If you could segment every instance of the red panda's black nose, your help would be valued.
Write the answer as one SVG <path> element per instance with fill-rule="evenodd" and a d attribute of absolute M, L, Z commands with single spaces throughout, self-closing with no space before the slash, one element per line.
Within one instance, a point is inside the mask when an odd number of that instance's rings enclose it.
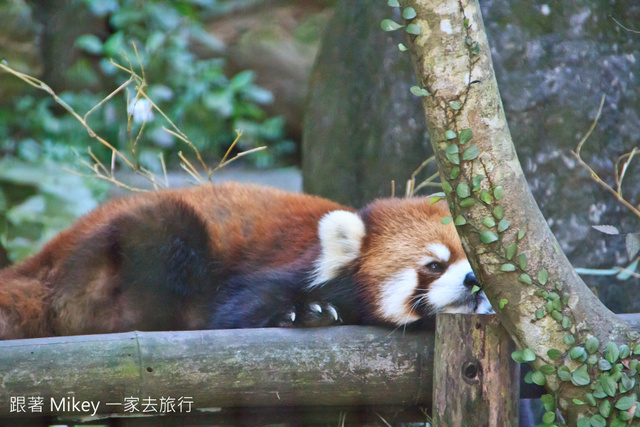
<path fill-rule="evenodd" d="M 475 274 L 472 271 L 465 276 L 464 282 L 463 282 L 466 287 L 471 288 L 474 286 L 480 286 L 480 284 L 476 278 Z"/>

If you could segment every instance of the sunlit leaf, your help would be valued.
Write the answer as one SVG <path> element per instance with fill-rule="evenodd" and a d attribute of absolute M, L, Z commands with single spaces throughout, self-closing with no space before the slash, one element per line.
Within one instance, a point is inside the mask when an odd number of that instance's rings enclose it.
<path fill-rule="evenodd" d="M 394 21 L 390 19 L 383 19 L 381 22 L 381 28 L 385 31 L 394 31 L 400 28 L 404 27 L 404 25 L 399 24 Z"/>

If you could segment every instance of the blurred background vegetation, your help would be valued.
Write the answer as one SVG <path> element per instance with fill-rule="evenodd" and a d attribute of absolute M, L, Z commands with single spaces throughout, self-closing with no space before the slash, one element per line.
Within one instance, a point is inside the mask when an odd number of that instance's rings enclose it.
<path fill-rule="evenodd" d="M 82 116 L 130 77 L 111 63 L 111 59 L 126 67 L 129 61 L 138 74 L 144 73 L 148 86 L 144 91 L 191 140 L 209 164 L 219 160 L 236 137 L 236 128 L 244 133 L 235 151 L 264 146 L 270 148 L 243 158 L 245 165 L 256 169 L 299 165 L 300 113 L 306 90 L 305 84 L 324 26 L 330 15 L 330 2 L 300 2 L 296 5 L 279 2 L 199 0 L 174 1 L 86 0 L 42 1 L 0 0 L 0 60 L 15 69 L 41 79 Z M 112 152 L 89 137 L 85 128 L 44 92 L 38 91 L 8 73 L 0 73 L 0 235 L 11 260 L 21 260 L 106 197 L 109 187 L 106 183 L 65 172 L 62 167 L 85 173 L 78 157 L 88 160 L 87 147 L 108 166 Z M 160 154 L 170 170 L 178 168 L 178 152 L 190 151 L 184 143 L 161 129 L 168 123 L 149 111 L 144 100 L 134 104 L 135 91 L 131 86 L 90 115 L 88 123 L 94 131 L 123 152 L 130 152 L 130 135 L 127 129 L 127 114 L 133 114 L 133 135 L 146 119 L 144 137 L 134 155 L 141 166 L 161 175 Z M 273 66 L 285 69 L 287 73 L 272 73 Z"/>

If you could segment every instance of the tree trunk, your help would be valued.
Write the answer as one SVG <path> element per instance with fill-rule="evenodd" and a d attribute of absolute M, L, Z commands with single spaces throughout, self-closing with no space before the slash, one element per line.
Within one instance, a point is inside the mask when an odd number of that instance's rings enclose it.
<path fill-rule="evenodd" d="M 562 252 L 536 205 L 519 164 L 506 121 L 493 70 L 489 48 L 477 0 L 408 0 L 402 4 L 408 18 L 415 14 L 406 8 L 415 8 L 416 17 L 405 20 L 411 54 L 420 88 L 424 90 L 423 105 L 445 192 L 460 235 L 471 262 L 501 321 L 521 350 L 514 354 L 514 359 L 530 362 L 535 370 L 533 381 L 544 385 L 557 398 L 548 400 L 546 420 L 552 419 L 555 403 L 570 425 L 598 425 L 601 418 L 625 420 L 627 409 L 635 410 L 635 391 L 626 391 L 635 385 L 635 362 L 630 370 L 628 345 L 634 350 L 639 334 L 604 307 L 577 275 Z"/>
<path fill-rule="evenodd" d="M 304 192 L 319 195 L 353 207 L 360 207 L 375 198 L 390 196 L 392 188 L 391 181 L 395 180 L 395 194 L 404 194 L 406 182 L 423 161 L 422 155 L 430 150 L 425 124 L 421 116 L 408 120 L 421 102 L 404 90 L 404 82 L 412 78 L 410 58 L 404 57 L 394 61 L 389 60 L 402 38 L 400 34 L 391 34 L 380 31 L 379 23 L 385 11 L 367 1 L 342 0 L 337 2 L 335 15 L 325 29 L 320 50 L 310 77 L 307 108 L 304 124 L 302 166 Z M 404 128 L 397 124 L 405 122 Z"/>

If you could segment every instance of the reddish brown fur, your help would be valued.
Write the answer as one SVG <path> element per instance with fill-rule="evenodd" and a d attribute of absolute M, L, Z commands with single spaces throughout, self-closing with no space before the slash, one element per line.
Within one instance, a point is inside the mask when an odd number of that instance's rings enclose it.
<path fill-rule="evenodd" d="M 212 252 L 223 256 L 222 263 L 229 269 L 276 267 L 293 262 L 310 263 L 308 247 L 318 247 L 317 224 L 321 217 L 329 211 L 347 208 L 324 199 L 272 189 L 230 183 L 216 186 L 207 185 L 186 189 L 147 193 L 113 201 L 100 207 L 77 221 L 73 227 L 57 236 L 37 254 L 19 265 L 0 271 L 0 339 L 7 339 L 56 335 L 116 332 L 145 327 L 145 321 L 152 319 L 149 327 L 154 329 L 165 313 L 155 313 L 153 301 L 134 301 L 121 293 L 115 271 L 119 267 L 109 260 L 109 226 L 116 218 L 124 218 L 125 224 L 139 217 L 160 223 L 167 217 L 193 211 L 205 222 L 207 237 L 193 236 L 206 239 Z M 193 308 L 187 312 L 178 327 L 201 328 L 206 313 L 195 303 Z M 136 235 L 137 228 L 125 229 L 131 237 L 131 244 L 150 245 L 154 243 L 154 233 Z M 161 209 L 147 209 L 161 205 Z"/>

